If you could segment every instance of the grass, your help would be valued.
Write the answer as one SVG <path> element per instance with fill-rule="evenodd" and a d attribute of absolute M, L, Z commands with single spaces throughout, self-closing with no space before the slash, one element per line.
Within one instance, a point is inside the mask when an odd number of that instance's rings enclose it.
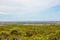
<path fill-rule="evenodd" d="M 12 24 L 13 25 L 0 26 L 0 40 L 4 38 L 4 35 L 7 39 L 8 37 L 8 40 L 13 40 L 14 38 L 24 40 L 60 40 L 60 25 L 24 25 Z M 2 36 L 3 34 L 3 38 Z M 7 37 L 7 35 L 8 35 L 8 36 Z"/>

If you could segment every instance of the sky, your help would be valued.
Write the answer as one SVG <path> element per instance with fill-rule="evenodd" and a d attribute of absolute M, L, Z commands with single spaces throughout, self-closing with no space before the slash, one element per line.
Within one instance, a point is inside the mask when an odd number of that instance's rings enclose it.
<path fill-rule="evenodd" d="M 0 21 L 60 21 L 60 0 L 0 0 Z"/>

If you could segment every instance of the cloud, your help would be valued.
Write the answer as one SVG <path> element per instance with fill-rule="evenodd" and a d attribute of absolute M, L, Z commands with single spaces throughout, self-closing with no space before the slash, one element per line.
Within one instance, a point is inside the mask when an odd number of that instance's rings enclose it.
<path fill-rule="evenodd" d="M 25 19 L 29 20 L 27 19 L 31 20 L 29 19 L 33 20 L 31 19 L 39 20 L 38 19 L 40 20 L 38 16 L 38 15 L 42 14 L 42 12 L 46 11 L 44 10 L 48 10 L 48 9 L 58 5 L 60 5 L 60 0 L 0 0 L 0 14 L 5 15 L 11 15 L 15 16 L 19 19 L 20 18 L 24 20 Z M 38 12 L 39 12 L 39 13 L 38 14 Z M 9 16 L 9 18 L 10 18 L 10 17 Z M 37 19 L 35 19 L 35 18 L 36 18 Z"/>
<path fill-rule="evenodd" d="M 4 13 L 4 11 L 9 12 L 15 13 L 15 12 L 19 13 L 17 12 L 22 13 L 25 12 L 23 13 L 31 12 L 31 13 L 39 10 L 42 11 L 55 6 L 58 5 L 60 5 L 60 0 L 0 0 L 0 11 L 1 9 Z"/>
<path fill-rule="evenodd" d="M 9 13 L 0 12 L 0 15 L 5 15 Z"/>
<path fill-rule="evenodd" d="M 60 4 L 60 0 L 0 0 L 1 5 L 6 5 L 10 6 L 8 5 L 13 6 L 18 6 L 22 7 L 20 6 L 29 7 L 35 7 L 33 6 L 38 7 L 42 7 L 42 9 L 45 5 L 46 7 L 49 6 L 53 5 L 53 6 L 57 4 Z"/>

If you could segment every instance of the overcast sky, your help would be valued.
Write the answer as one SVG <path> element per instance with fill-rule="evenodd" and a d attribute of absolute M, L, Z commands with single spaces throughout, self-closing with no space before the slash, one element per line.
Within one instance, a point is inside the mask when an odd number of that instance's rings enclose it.
<path fill-rule="evenodd" d="M 60 21 L 60 0 L 0 0 L 0 21 Z"/>

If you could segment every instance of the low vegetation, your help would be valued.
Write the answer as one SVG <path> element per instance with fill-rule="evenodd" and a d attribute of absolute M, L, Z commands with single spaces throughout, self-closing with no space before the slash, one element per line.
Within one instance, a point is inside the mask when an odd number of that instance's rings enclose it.
<path fill-rule="evenodd" d="M 60 25 L 23 25 L 14 24 L 10 25 L 0 26 L 0 40 L 60 40 Z"/>

